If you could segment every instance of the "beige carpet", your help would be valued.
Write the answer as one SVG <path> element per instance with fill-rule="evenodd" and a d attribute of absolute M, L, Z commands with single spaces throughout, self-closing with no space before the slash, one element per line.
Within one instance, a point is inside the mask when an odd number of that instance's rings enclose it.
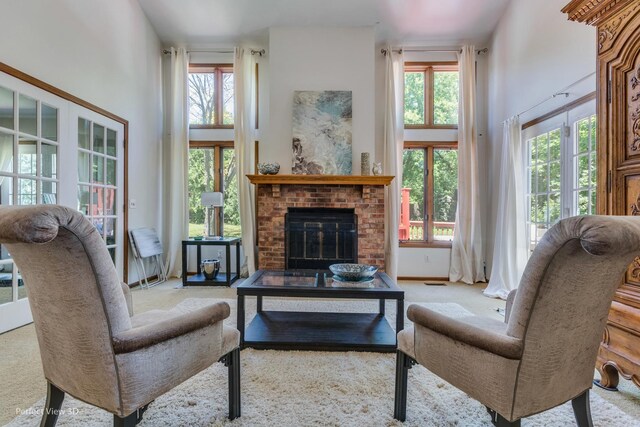
<path fill-rule="evenodd" d="M 215 365 L 152 402 L 140 426 L 306 426 L 396 426 L 403 425 L 393 419 L 394 374 L 395 358 L 392 354 L 258 351 L 248 349 L 242 351 L 242 417 L 232 422 L 227 421 L 227 370 L 220 364 Z M 406 426 L 490 426 L 488 414 L 483 406 L 420 367 L 410 369 Z M 58 426 L 107 426 L 112 420 L 110 414 L 69 398 L 63 407 L 69 414 L 60 417 Z M 639 424 L 593 393 L 591 399 L 594 422 L 596 426 L 635 426 Z M 570 426 L 576 424 L 569 403 L 553 410 L 524 420 L 522 426 Z M 8 426 L 37 426 L 39 415 L 22 415 Z M 43 400 L 33 407 L 42 408 Z"/>
<path fill-rule="evenodd" d="M 227 370 L 220 364 L 216 364 L 162 396 L 150 405 L 140 426 L 344 426 L 390 426 L 403 425 L 393 419 L 393 409 L 395 358 L 393 354 L 326 352 L 301 352 L 259 351 L 248 349 L 242 351 L 242 417 L 232 422 L 227 421 Z M 484 407 L 458 390 L 431 374 L 424 368 L 417 366 L 410 370 L 407 417 L 406 426 L 486 426 L 491 425 Z M 58 426 L 95 426 L 108 425 L 113 421 L 110 414 L 67 397 L 63 409 L 67 411 L 59 419 Z M 591 402 L 595 426 L 640 426 L 639 422 L 621 412 L 618 408 L 592 393 Z M 570 403 L 524 420 L 523 426 L 558 426 L 575 425 Z M 299 310 L 321 310 L 323 302 L 314 301 L 278 300 L 265 302 L 265 309 Z M 45 399 L 43 399 L 11 422 L 9 426 L 37 426 Z M 331 308 L 336 311 L 368 310 L 375 311 L 378 302 L 331 301 Z M 424 303 L 428 307 L 457 316 L 463 316 L 469 312 L 457 304 Z M 393 321 L 393 304 L 387 304 L 388 316 Z M 235 324 L 233 314 L 228 324 Z M 234 301 L 229 301 L 234 309 Z"/>

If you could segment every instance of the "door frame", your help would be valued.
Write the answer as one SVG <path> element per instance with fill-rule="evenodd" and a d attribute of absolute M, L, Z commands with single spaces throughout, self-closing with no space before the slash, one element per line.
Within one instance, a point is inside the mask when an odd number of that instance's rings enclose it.
<path fill-rule="evenodd" d="M 129 258 L 128 254 L 129 250 L 128 221 L 128 147 L 129 121 L 121 117 L 45 82 L 12 67 L 4 63 L 0 62 L 0 71 L 70 102 L 78 105 L 113 120 L 123 125 L 123 169 L 124 173 L 123 184 L 123 222 L 122 226 L 123 234 L 122 246 L 123 270 L 123 280 L 128 284 L 129 276 Z"/>

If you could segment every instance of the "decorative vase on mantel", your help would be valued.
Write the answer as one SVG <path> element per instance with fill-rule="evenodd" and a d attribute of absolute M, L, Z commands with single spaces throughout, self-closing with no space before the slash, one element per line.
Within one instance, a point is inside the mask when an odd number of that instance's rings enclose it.
<path fill-rule="evenodd" d="M 361 175 L 366 176 L 370 175 L 371 166 L 370 163 L 370 153 L 366 152 L 362 152 L 364 153 L 361 153 Z"/>

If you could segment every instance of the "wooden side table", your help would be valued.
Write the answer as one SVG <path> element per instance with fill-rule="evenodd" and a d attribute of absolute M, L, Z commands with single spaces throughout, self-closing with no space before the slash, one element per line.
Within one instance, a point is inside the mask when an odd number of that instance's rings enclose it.
<path fill-rule="evenodd" d="M 229 238 L 223 238 L 219 240 L 198 240 L 190 239 L 182 241 L 182 278 L 183 286 L 200 285 L 224 285 L 229 286 L 238 279 L 240 272 L 240 252 L 241 238 L 231 237 Z M 214 280 L 207 280 L 201 270 L 202 255 L 201 250 L 202 246 L 224 246 L 226 258 L 226 272 L 219 272 Z M 196 255 L 197 265 L 196 274 L 188 276 L 187 270 L 188 246 L 196 246 L 197 256 Z M 235 272 L 231 272 L 231 246 L 235 244 L 236 254 L 236 268 Z"/>

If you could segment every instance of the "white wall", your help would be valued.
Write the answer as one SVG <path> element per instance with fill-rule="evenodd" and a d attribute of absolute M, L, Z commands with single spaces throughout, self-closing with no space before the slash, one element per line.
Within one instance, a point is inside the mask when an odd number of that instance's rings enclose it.
<path fill-rule="evenodd" d="M 109 1 L 91 0 L 78 1 L 74 0 L 2 0 L 0 24 L 4 39 L 0 45 L 0 61 L 96 105 L 129 121 L 129 197 L 137 200 L 137 208 L 129 211 L 129 227 L 150 226 L 160 230 L 161 189 L 159 183 L 162 127 L 161 118 L 161 90 L 160 45 L 158 38 L 136 0 L 113 0 Z M 136 279 L 134 266 L 130 264 L 130 282 Z"/>
<path fill-rule="evenodd" d="M 498 188 L 497 177 L 502 135 L 502 121 L 521 112 L 595 71 L 596 59 L 596 33 L 593 27 L 568 21 L 566 15 L 559 12 L 568 0 L 547 0 L 543 1 L 513 0 L 500 20 L 491 40 L 489 48 L 488 83 L 488 116 L 489 132 L 487 181 L 489 189 Z M 542 115 L 595 90 L 595 78 L 590 78 L 582 84 L 571 88 L 569 97 L 560 97 L 521 116 L 522 123 Z M 490 203 L 486 226 L 487 270 L 491 268 L 494 235 L 496 230 L 495 217 L 496 193 L 490 191 L 489 198 Z"/>
<path fill-rule="evenodd" d="M 269 121 L 263 125 L 262 116 L 260 121 L 265 137 L 260 145 L 260 161 L 278 161 L 281 165 L 281 173 L 291 173 L 292 159 L 292 122 L 293 92 L 297 90 L 343 90 L 352 91 L 353 112 L 352 143 L 352 156 L 353 174 L 360 174 L 360 153 L 365 152 L 376 153 L 375 132 L 375 40 L 373 27 L 345 28 L 326 28 L 308 27 L 302 28 L 278 27 L 269 29 L 269 78 L 268 82 L 269 102 Z"/>

